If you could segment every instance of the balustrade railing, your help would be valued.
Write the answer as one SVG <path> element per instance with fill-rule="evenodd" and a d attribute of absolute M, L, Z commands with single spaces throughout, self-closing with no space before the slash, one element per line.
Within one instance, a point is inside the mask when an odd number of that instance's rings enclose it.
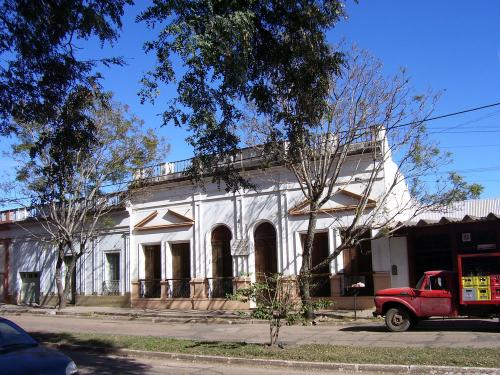
<path fill-rule="evenodd" d="M 226 298 L 226 296 L 233 293 L 233 277 L 219 277 L 217 278 L 208 278 L 208 294 L 209 298 Z"/>
<path fill-rule="evenodd" d="M 139 297 L 142 298 L 160 298 L 161 294 L 161 280 L 159 279 L 143 279 L 139 280 Z"/>
<path fill-rule="evenodd" d="M 102 294 L 105 295 L 119 295 L 120 293 L 120 281 L 118 280 L 107 280 L 109 281 L 104 281 L 102 287 Z"/>
<path fill-rule="evenodd" d="M 184 173 L 191 168 L 193 159 L 186 159 L 178 161 L 172 162 L 168 162 L 148 167 L 137 169 L 134 173 L 134 179 L 136 180 L 157 178 L 159 177 L 171 175 Z"/>
<path fill-rule="evenodd" d="M 194 158 L 191 158 L 172 162 L 168 162 L 142 168 L 136 169 L 133 175 L 134 180 L 159 180 L 165 177 L 186 173 L 192 167 Z M 255 147 L 247 147 L 239 150 L 235 153 L 219 160 L 218 165 L 224 165 L 234 163 L 240 163 L 251 164 L 256 162 L 262 157 L 261 150 Z M 381 132 L 374 129 L 362 129 L 355 136 L 351 143 L 350 141 L 351 146 L 358 146 L 364 143 L 370 143 L 381 140 Z M 335 137 L 328 137 L 323 135 L 328 142 L 335 144 Z"/>
<path fill-rule="evenodd" d="M 167 298 L 190 298 L 190 284 L 191 278 L 177 278 L 175 279 L 167 279 Z"/>

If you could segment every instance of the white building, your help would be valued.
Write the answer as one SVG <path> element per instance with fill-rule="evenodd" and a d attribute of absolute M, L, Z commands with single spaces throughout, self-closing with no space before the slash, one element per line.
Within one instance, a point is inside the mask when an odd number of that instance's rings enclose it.
<path fill-rule="evenodd" d="M 255 149 L 244 149 L 234 161 L 257 186 L 256 192 L 251 190 L 238 193 L 226 193 L 213 183 L 207 183 L 203 189 L 195 187 L 184 173 L 190 161 L 174 162 L 136 172 L 136 179 L 148 177 L 146 186 L 137 193 L 126 209 L 113 212 L 114 227 L 101 235 L 78 262 L 74 283 L 77 304 L 104 304 L 141 307 L 204 309 L 241 308 L 240 304 L 224 299 L 225 295 L 264 272 L 281 272 L 292 279 L 300 270 L 303 237 L 307 229 L 307 211 L 304 207 L 304 197 L 293 175 L 284 167 L 276 166 L 266 170 L 260 170 L 260 158 L 253 155 Z M 56 254 L 54 249 L 34 239 L 32 233 L 40 233 L 41 228 L 37 222 L 29 220 L 29 212 L 25 209 L 0 212 L 0 300 L 18 303 L 55 303 L 55 290 L 54 274 Z M 347 287 L 353 280 L 364 280 L 366 285 L 358 301 L 358 306 L 371 306 L 373 292 L 390 280 L 389 270 L 372 271 L 372 252 L 368 249 L 346 251 L 315 277 L 317 286 L 312 295 L 333 298 L 337 307 L 351 307 L 352 303 Z M 360 197 L 357 193 L 371 170 L 370 156 L 354 152 L 342 172 L 337 192 L 319 214 L 312 258 L 315 265 L 338 247 L 341 239 L 336 219 L 350 217 Z M 371 210 L 394 177 L 394 164 L 390 159 L 377 178 L 367 210 Z M 404 189 L 393 195 L 399 199 L 408 194 Z M 388 206 L 395 206 L 398 202 L 389 200 Z"/>

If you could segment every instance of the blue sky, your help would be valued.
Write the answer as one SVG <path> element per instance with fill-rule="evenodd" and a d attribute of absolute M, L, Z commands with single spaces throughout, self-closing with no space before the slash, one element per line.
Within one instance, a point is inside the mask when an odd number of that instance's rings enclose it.
<path fill-rule="evenodd" d="M 361 0 L 358 4 L 350 1 L 347 5 L 349 19 L 340 23 L 328 33 L 329 40 L 335 42 L 344 38 L 348 44 L 353 42 L 382 60 L 386 74 L 393 74 L 401 67 L 406 67 L 417 90 L 426 91 L 430 89 L 443 92 L 436 108 L 435 116 L 500 101 L 500 1 L 472 1 L 457 0 L 441 1 Z M 162 95 L 155 105 L 141 104 L 137 94 L 141 75 L 153 65 L 153 56 L 144 55 L 141 44 L 156 33 L 147 29 L 145 24 L 135 24 L 135 16 L 145 7 L 146 1 L 137 1 L 138 5 L 127 7 L 122 35 L 113 48 L 107 47 L 102 51 L 98 49 L 98 44 L 88 43 L 82 52 L 93 57 L 99 56 L 122 55 L 129 64 L 122 68 L 116 67 L 104 71 L 106 89 L 113 91 L 117 100 L 129 105 L 134 113 L 145 120 L 146 126 L 165 136 L 171 145 L 169 160 L 178 160 L 190 157 L 193 151 L 183 141 L 187 134 L 184 130 L 172 126 L 160 127 L 161 121 L 160 114 L 167 100 L 175 94 L 174 86 L 164 88 Z M 485 188 L 483 197 L 500 197 L 500 131 L 500 106 L 429 123 L 429 130 L 444 150 L 454 152 L 454 162 L 443 170 L 458 170 L 468 181 L 482 183 Z M 1 170 L 5 171 L 10 168 L 11 162 L 3 157 Z M 2 150 L 6 147 L 7 141 L 2 139 Z"/>

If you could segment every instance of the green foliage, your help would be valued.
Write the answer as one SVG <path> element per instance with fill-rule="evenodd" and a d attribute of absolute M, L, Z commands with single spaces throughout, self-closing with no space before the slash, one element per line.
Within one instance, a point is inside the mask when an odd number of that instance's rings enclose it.
<path fill-rule="evenodd" d="M 251 301 L 255 302 L 257 306 L 249 315 L 253 318 L 268 321 L 270 332 L 270 346 L 276 345 L 279 336 L 280 329 L 284 321 L 289 325 L 304 321 L 303 317 L 306 310 L 316 310 L 325 308 L 331 304 L 329 301 L 319 301 L 309 302 L 308 306 L 304 305 L 297 297 L 295 292 L 296 288 L 296 282 L 288 277 L 278 273 L 273 275 L 262 275 L 262 280 L 251 284 L 247 288 L 238 289 L 232 296 L 233 299 L 245 302 Z"/>
<path fill-rule="evenodd" d="M 470 199 L 475 199 L 479 198 L 484 189 L 482 185 L 475 183 L 470 184 L 465 181 L 463 177 L 455 172 L 450 172 L 448 176 L 448 180 L 450 183 L 450 188 L 439 197 L 442 205 L 448 205 L 454 202 Z"/>
<path fill-rule="evenodd" d="M 54 129 L 50 126 L 33 123 L 23 124 L 18 133 L 18 142 L 13 145 L 13 156 L 23 163 L 17 171 L 17 180 L 21 183 L 28 194 L 33 197 L 32 206 L 43 206 L 56 200 L 61 206 L 76 199 L 82 199 L 92 193 L 93 197 L 104 195 L 117 190 L 112 185 L 119 185 L 123 188 L 132 175 L 134 169 L 157 161 L 163 154 L 163 140 L 159 139 L 152 131 L 142 132 L 143 122 L 128 112 L 128 108 L 117 103 L 102 102 L 99 95 L 96 100 L 87 102 L 86 116 L 94 123 L 93 142 L 89 144 L 86 139 L 73 143 L 63 139 L 60 131 Z M 107 98 L 111 99 L 111 94 L 106 94 Z M 71 119 L 61 119 L 61 121 L 71 121 Z"/>
<path fill-rule="evenodd" d="M 133 0 L 61 0 L 51 1 L 5 0 L 0 3 L 0 56 L 2 60 L 0 67 L 0 134 L 6 134 L 18 130 L 21 124 L 29 123 L 50 124 L 54 129 L 69 125 L 68 129 L 61 129 L 61 138 L 72 135 L 78 130 L 82 133 L 71 138 L 76 142 L 88 139 L 91 123 L 89 118 L 85 121 L 77 121 L 70 126 L 69 121 L 60 122 L 61 116 L 78 116 L 85 117 L 85 105 L 79 106 L 78 102 L 83 100 L 94 91 L 100 77 L 94 70 L 99 62 L 107 65 L 114 64 L 123 64 L 120 58 L 110 58 L 91 60 L 83 60 L 75 53 L 78 49 L 78 43 L 96 36 L 102 43 L 113 42 L 117 37 L 117 31 L 121 26 L 121 18 L 125 4 L 131 4 Z"/>
<path fill-rule="evenodd" d="M 269 117 L 274 124 L 282 124 L 286 134 L 293 137 L 298 127 L 315 127 L 325 114 L 331 74 L 337 74 L 342 60 L 342 55 L 332 50 L 326 40 L 325 31 L 335 25 L 344 16 L 343 1 L 335 0 L 286 2 L 281 0 L 212 1 L 208 0 L 198 1 L 188 0 L 174 1 L 157 1 L 137 18 L 152 27 L 159 24 L 164 25 L 156 39 L 145 44 L 146 52 L 156 52 L 157 62 L 155 67 L 143 80 L 144 87 L 141 93 L 143 100 L 154 100 L 158 93 L 160 83 L 171 83 L 177 79 L 171 60 L 177 55 L 184 63 L 185 71 L 177 82 L 177 96 L 164 112 L 164 124 L 171 122 L 178 126 L 187 126 L 192 133 L 188 140 L 193 146 L 198 160 L 192 172 L 194 177 L 201 178 L 200 170 L 210 170 L 215 181 L 225 181 L 228 190 L 235 190 L 247 183 L 235 171 L 233 165 L 223 162 L 228 155 L 234 155 L 241 141 L 236 127 L 243 118 L 243 105 L 252 103 L 258 113 Z M 287 107 L 279 106 L 286 101 Z"/>

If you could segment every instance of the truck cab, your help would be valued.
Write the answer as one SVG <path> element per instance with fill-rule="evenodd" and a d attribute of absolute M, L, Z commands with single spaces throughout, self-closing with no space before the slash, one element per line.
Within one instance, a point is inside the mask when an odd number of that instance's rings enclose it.
<path fill-rule="evenodd" d="M 438 271 L 426 271 L 415 287 L 415 288 L 406 287 L 385 289 L 377 291 L 375 298 L 375 304 L 376 310 L 373 316 L 385 316 L 385 322 L 388 330 L 397 332 L 404 331 L 417 324 L 420 320 L 428 318 L 432 316 L 449 317 L 458 316 L 459 296 L 457 277 L 456 273 L 449 271 L 440 270 Z"/>

